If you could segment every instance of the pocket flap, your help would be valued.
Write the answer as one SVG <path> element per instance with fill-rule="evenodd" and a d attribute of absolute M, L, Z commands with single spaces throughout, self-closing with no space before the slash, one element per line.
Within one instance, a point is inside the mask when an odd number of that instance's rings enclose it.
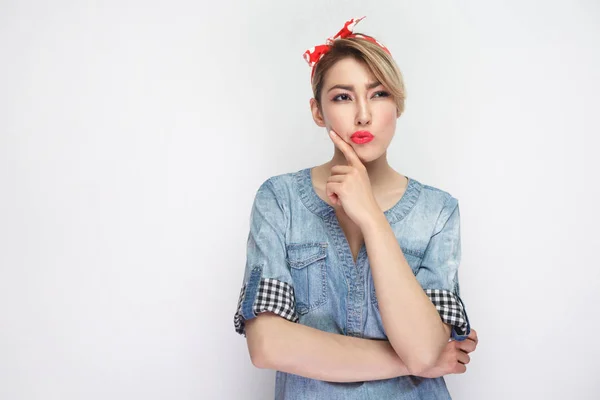
<path fill-rule="evenodd" d="M 326 251 L 328 244 L 327 242 L 317 242 L 313 243 L 303 243 L 287 244 L 287 260 L 291 267 L 296 268 L 302 268 L 316 261 L 326 257 Z"/>

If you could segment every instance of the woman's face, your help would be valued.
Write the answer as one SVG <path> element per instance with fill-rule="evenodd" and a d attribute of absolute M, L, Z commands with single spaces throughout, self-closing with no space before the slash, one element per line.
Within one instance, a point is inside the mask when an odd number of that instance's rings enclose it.
<path fill-rule="evenodd" d="M 387 89 L 377 81 L 366 65 L 352 58 L 346 58 L 337 62 L 326 74 L 321 95 L 322 114 L 318 109 L 315 98 L 311 99 L 311 109 L 315 122 L 328 130 L 333 130 L 347 143 L 352 146 L 359 157 L 364 162 L 369 162 L 375 160 L 385 153 L 394 135 L 398 116 L 396 103 Z M 361 144 L 354 143 L 350 137 L 357 131 L 368 131 L 375 137 L 370 142 Z"/>

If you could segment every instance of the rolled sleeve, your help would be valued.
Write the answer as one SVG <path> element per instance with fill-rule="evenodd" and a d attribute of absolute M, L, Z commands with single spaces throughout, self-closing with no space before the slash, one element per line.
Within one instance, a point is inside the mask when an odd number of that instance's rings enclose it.
<path fill-rule="evenodd" d="M 272 312 L 292 322 L 298 322 L 298 318 L 292 277 L 286 262 L 286 247 L 285 234 L 287 227 L 286 210 L 284 204 L 277 195 L 275 186 L 270 178 L 263 183 L 258 190 L 253 203 L 250 219 L 250 228 L 247 241 L 247 252 L 244 278 L 238 301 L 237 309 L 234 318 L 234 326 L 237 333 L 246 336 L 245 327 L 245 321 L 252 319 L 262 312 Z"/>
<path fill-rule="evenodd" d="M 437 220 L 435 228 L 424 254 L 422 262 L 417 272 L 416 277 L 440 314 L 441 320 L 452 327 L 451 337 L 455 340 L 460 341 L 465 340 L 470 333 L 470 324 L 465 306 L 460 296 L 460 289 L 458 275 L 458 270 L 461 258 L 460 212 L 457 198 L 449 196 Z"/>

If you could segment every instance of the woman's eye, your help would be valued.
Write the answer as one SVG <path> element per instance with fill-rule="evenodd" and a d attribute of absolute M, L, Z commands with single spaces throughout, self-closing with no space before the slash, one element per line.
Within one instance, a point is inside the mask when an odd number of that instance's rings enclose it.
<path fill-rule="evenodd" d="M 341 94 L 333 98 L 333 101 L 347 100 L 348 99 L 348 95 L 346 94 Z M 343 97 L 345 98 L 340 98 Z"/>
<path fill-rule="evenodd" d="M 388 97 L 389 95 L 389 93 L 385 91 L 378 91 L 380 92 L 376 92 L 375 95 L 381 95 L 378 97 Z"/>

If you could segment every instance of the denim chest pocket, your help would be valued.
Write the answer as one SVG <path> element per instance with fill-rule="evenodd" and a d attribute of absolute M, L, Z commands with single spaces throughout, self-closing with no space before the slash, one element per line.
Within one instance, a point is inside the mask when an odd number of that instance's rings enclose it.
<path fill-rule="evenodd" d="M 412 251 L 403 249 L 404 256 L 413 271 L 413 275 L 417 275 L 418 270 L 422 260 L 422 256 L 416 255 L 417 253 Z M 370 275 L 370 294 L 371 302 L 378 311 L 379 308 L 376 293 L 374 282 L 371 272 L 369 271 Z"/>
<path fill-rule="evenodd" d="M 326 303 L 327 299 L 327 242 L 312 242 L 308 243 L 292 243 L 287 245 L 287 259 L 294 285 L 297 312 L 302 315 Z"/>

